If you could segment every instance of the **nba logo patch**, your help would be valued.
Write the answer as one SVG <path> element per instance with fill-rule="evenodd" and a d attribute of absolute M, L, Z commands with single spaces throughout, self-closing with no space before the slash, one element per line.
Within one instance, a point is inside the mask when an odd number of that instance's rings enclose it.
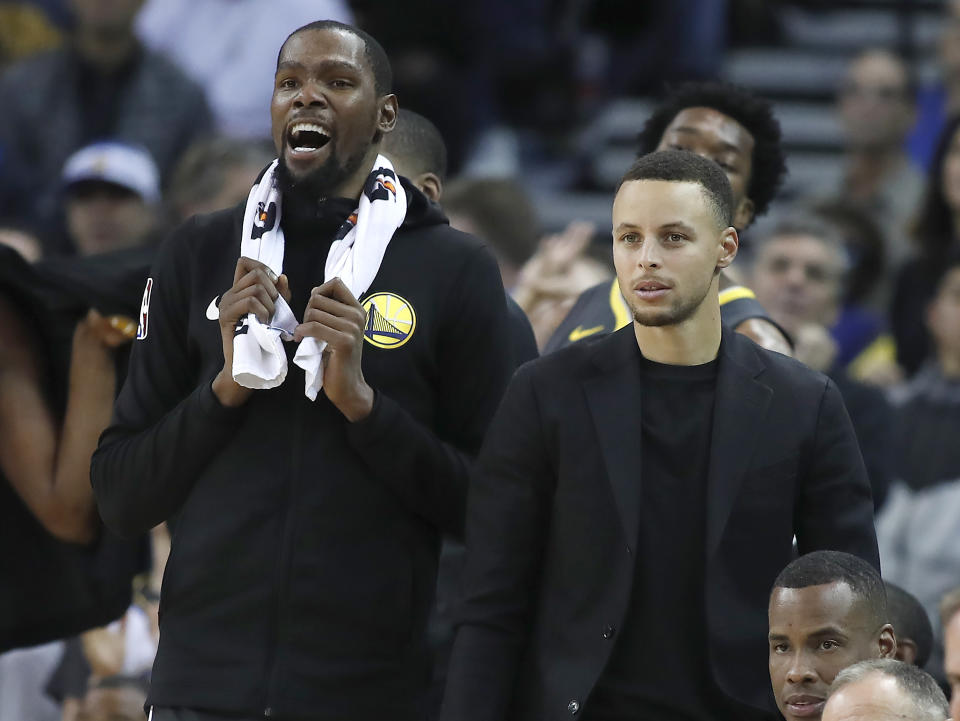
<path fill-rule="evenodd" d="M 139 318 L 139 323 L 136 337 L 137 341 L 146 339 L 148 332 L 148 319 L 149 307 L 152 291 L 153 279 L 148 277 L 146 284 L 142 300 Z"/>
<path fill-rule="evenodd" d="M 379 348 L 389 349 L 399 347 L 405 344 L 413 334 L 416 327 L 416 316 L 411 304 L 401 297 L 392 293 L 385 292 L 372 295 L 363 301 L 363 307 L 367 314 L 367 318 L 364 330 L 364 337 L 367 342 Z"/>

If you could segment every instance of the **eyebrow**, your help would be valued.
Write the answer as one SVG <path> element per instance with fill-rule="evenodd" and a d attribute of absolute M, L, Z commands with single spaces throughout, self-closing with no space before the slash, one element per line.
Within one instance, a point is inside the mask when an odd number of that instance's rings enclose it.
<path fill-rule="evenodd" d="M 689 233 L 694 233 L 694 228 L 687 224 L 682 221 L 673 221 L 661 225 L 660 230 L 675 228 L 683 230 Z"/>
<path fill-rule="evenodd" d="M 681 126 L 673 129 L 674 132 L 698 135 L 702 135 L 701 131 L 697 128 L 686 126 Z M 721 140 L 720 139 L 719 144 L 724 150 L 735 152 L 739 152 L 741 149 L 736 145 L 727 141 Z"/>
<path fill-rule="evenodd" d="M 333 70 L 341 70 L 360 73 L 361 69 L 357 64 L 348 61 L 333 59 L 323 59 L 313 64 L 314 67 L 322 71 Z M 298 61 L 286 60 L 279 63 L 277 67 L 277 72 L 290 69 L 301 70 L 307 69 L 306 65 Z"/>

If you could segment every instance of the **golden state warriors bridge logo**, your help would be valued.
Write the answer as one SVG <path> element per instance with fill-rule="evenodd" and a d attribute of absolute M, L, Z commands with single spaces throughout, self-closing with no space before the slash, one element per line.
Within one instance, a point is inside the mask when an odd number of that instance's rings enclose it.
<path fill-rule="evenodd" d="M 363 307 L 367 314 L 364 336 L 366 341 L 377 347 L 387 349 L 400 347 L 406 343 L 413 334 L 416 327 L 416 316 L 412 305 L 400 296 L 391 293 L 381 292 L 370 296 L 363 301 Z"/>

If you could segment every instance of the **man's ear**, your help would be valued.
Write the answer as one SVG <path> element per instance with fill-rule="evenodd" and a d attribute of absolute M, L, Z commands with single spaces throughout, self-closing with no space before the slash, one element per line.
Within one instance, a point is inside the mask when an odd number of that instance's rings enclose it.
<path fill-rule="evenodd" d="M 918 653 L 918 649 L 916 643 L 911 639 L 901 638 L 897 640 L 897 649 L 895 657 L 898 660 L 911 665 L 915 665 L 916 660 Z"/>
<path fill-rule="evenodd" d="M 891 624 L 886 624 L 881 628 L 878 640 L 878 644 L 879 658 L 895 658 L 897 653 L 897 642 L 893 628 Z"/>
<path fill-rule="evenodd" d="M 720 241 L 721 245 L 721 254 L 717 262 L 717 269 L 725 268 L 729 266 L 736 256 L 739 246 L 739 239 L 738 234 L 735 228 L 731 226 L 725 229 L 722 233 Z"/>
<path fill-rule="evenodd" d="M 753 221 L 755 214 L 755 206 L 753 202 L 750 198 L 744 197 L 738 205 L 735 211 L 733 225 L 738 228 L 742 229 L 748 227 Z"/>
<path fill-rule="evenodd" d="M 431 201 L 439 203 L 442 193 L 442 183 L 439 177 L 435 174 L 431 172 L 427 172 L 419 175 L 413 182 Z"/>
<path fill-rule="evenodd" d="M 381 132 L 388 132 L 392 131 L 396 123 L 399 108 L 397 98 L 395 94 L 383 95 L 379 100 L 379 116 L 377 125 L 377 129 Z"/>

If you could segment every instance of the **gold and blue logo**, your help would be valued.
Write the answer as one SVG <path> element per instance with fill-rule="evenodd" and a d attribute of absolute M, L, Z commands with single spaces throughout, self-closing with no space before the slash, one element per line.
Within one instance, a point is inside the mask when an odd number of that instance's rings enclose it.
<path fill-rule="evenodd" d="M 370 296 L 363 301 L 363 307 L 367 315 L 364 331 L 365 340 L 376 347 L 387 349 L 397 348 L 405 344 L 413 334 L 416 327 L 416 314 L 411 304 L 400 296 L 387 292 L 381 292 Z"/>

